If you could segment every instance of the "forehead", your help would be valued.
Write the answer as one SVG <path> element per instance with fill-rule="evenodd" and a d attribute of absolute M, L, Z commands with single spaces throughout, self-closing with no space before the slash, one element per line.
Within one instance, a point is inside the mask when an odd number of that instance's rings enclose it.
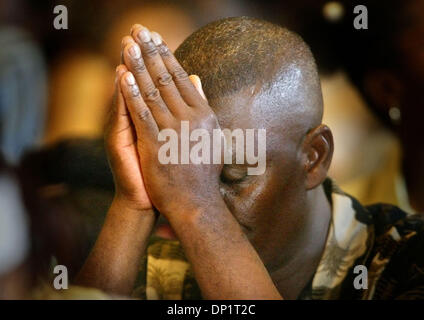
<path fill-rule="evenodd" d="M 263 98 L 260 94 L 260 88 L 254 86 L 243 89 L 239 93 L 234 94 L 210 101 L 208 102 L 216 115 L 219 123 L 222 129 L 227 128 L 231 130 L 239 128 L 243 130 L 250 129 L 267 129 L 267 136 L 278 136 L 279 140 L 296 135 L 299 128 L 300 118 L 288 111 L 291 106 L 283 104 L 285 103 L 289 104 L 289 101 L 282 101 L 276 102 L 271 99 Z"/>
<path fill-rule="evenodd" d="M 233 130 L 237 128 L 246 129 L 252 129 L 269 128 L 271 117 L 261 110 L 267 107 L 259 103 L 257 97 L 257 87 L 251 87 L 245 88 L 234 94 L 224 96 L 221 98 L 209 102 L 211 107 L 217 116 L 221 128 L 226 128 Z"/>
<path fill-rule="evenodd" d="M 255 129 L 255 143 L 257 143 L 257 130 L 262 129 L 266 129 L 266 147 L 267 157 L 272 157 L 273 154 L 283 154 L 290 151 L 298 144 L 298 131 L 293 121 L 288 117 L 283 116 L 284 112 L 277 110 L 276 105 L 269 105 L 263 102 L 264 100 L 258 98 L 258 93 L 255 87 L 244 89 L 237 93 L 220 99 L 209 102 L 211 107 L 217 116 L 221 129 L 227 129 L 231 130 L 240 129 L 244 132 L 248 129 Z"/>

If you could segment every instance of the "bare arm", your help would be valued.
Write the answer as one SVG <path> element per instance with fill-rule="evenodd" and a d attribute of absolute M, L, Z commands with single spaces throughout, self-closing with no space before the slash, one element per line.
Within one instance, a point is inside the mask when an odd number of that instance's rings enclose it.
<path fill-rule="evenodd" d="M 146 249 L 147 242 L 155 223 L 155 214 L 151 208 L 143 211 L 131 209 L 125 203 L 115 199 L 112 204 L 109 210 L 104 224 L 96 243 L 83 267 L 77 277 L 76 284 L 84 286 L 98 288 L 104 291 L 127 296 L 131 294 L 140 265 L 142 257 Z"/>
<path fill-rule="evenodd" d="M 106 128 L 105 141 L 107 152 L 115 183 L 115 196 L 107 215 L 102 229 L 94 247 L 83 267 L 76 279 L 76 284 L 85 286 L 98 288 L 108 292 L 123 295 L 129 295 L 133 287 L 142 257 L 146 249 L 148 239 L 153 229 L 156 219 L 152 206 L 144 185 L 137 148 L 137 139 L 121 91 L 119 80 L 127 69 L 122 65 L 117 68 L 114 102 L 110 112 L 109 120 Z"/>
<path fill-rule="evenodd" d="M 282 298 L 273 283 L 261 260 L 242 231 L 240 227 L 223 202 L 218 199 L 214 205 L 204 209 L 197 209 L 180 214 L 171 222 L 185 250 L 187 256 L 193 267 L 196 279 L 202 292 L 204 298 L 209 299 L 278 299 Z"/>

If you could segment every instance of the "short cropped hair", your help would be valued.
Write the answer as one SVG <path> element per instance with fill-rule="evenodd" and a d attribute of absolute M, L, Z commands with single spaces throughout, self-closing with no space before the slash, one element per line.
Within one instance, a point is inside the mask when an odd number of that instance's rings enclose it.
<path fill-rule="evenodd" d="M 255 85 L 272 86 L 274 82 L 279 81 L 280 69 L 290 64 L 295 64 L 301 68 L 307 79 L 311 80 L 318 88 L 320 94 L 319 79 L 316 69 L 315 61 L 309 48 L 298 35 L 282 27 L 263 20 L 247 17 L 235 17 L 222 19 L 206 25 L 187 38 L 176 51 L 175 55 L 185 70 L 190 74 L 195 74 L 200 77 L 206 96 L 211 100 L 235 93 L 246 87 Z M 311 85 L 307 80 L 304 85 Z"/>

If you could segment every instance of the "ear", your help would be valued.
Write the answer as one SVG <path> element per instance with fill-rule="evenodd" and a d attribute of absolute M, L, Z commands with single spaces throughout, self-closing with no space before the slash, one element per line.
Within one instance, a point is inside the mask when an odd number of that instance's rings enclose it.
<path fill-rule="evenodd" d="M 307 190 L 313 189 L 322 183 L 326 179 L 329 167 L 332 159 L 334 148 L 333 136 L 331 131 L 328 126 L 322 124 L 308 133 L 303 142 L 303 149 L 305 157 L 304 160 L 306 176 L 306 186 Z"/>
<path fill-rule="evenodd" d="M 388 115 L 391 108 L 395 107 L 397 108 L 401 108 L 403 89 L 402 82 L 396 77 L 394 73 L 388 70 L 375 70 L 370 72 L 365 76 L 364 81 L 364 88 L 365 92 L 371 100 L 371 101 L 378 110 L 384 114 Z"/>

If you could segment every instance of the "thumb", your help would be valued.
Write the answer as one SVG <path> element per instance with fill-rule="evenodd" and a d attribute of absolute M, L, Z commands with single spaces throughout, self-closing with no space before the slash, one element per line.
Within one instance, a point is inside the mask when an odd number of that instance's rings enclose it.
<path fill-rule="evenodd" d="M 196 89 L 202 97 L 206 100 L 208 100 L 207 99 L 203 91 L 201 82 L 200 78 L 196 75 L 190 75 L 189 78 L 192 83 L 195 87 Z"/>

